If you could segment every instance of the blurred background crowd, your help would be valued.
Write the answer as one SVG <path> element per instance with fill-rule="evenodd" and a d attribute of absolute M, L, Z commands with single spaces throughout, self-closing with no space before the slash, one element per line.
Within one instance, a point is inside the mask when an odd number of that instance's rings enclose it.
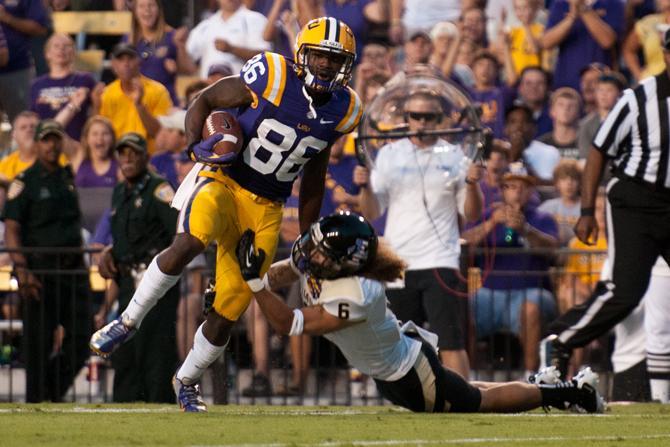
<path fill-rule="evenodd" d="M 670 0 L 132 0 L 0 0 L 0 203 L 18 192 L 9 185 L 40 157 L 38 123 L 51 118 L 64 128 L 60 163 L 71 165 L 80 209 L 83 246 L 94 251 L 113 242 L 110 209 L 113 187 L 124 180 L 115 149 L 116 142 L 131 131 L 145 138 L 149 167 L 176 189 L 193 164 L 185 153 L 184 115 L 190 101 L 201 90 L 221 78 L 238 73 L 247 59 L 262 51 L 275 51 L 291 59 L 296 32 L 310 19 L 326 15 L 345 21 L 356 35 L 357 56 L 352 87 L 367 106 L 392 78 L 417 69 L 460 86 L 477 108 L 482 124 L 492 129 L 495 139 L 480 185 L 484 194 L 483 219 L 459 230 L 463 246 L 458 278 L 444 289 L 469 305 L 468 317 L 452 316 L 467 334 L 466 349 L 471 370 L 505 371 L 506 378 L 519 378 L 540 365 L 537 347 L 545 323 L 574 303 L 586 300 L 597 280 L 606 247 L 603 199 L 596 212 L 601 230 L 596 246 L 583 246 L 571 231 L 579 216 L 581 170 L 595 132 L 624 89 L 665 69 L 661 34 L 670 27 Z M 296 336 L 286 343 L 271 334 L 260 312 L 252 305 L 247 313 L 246 335 L 233 344 L 238 365 L 247 364 L 254 372 L 240 391 L 243 397 L 297 396 L 314 390 L 309 368 L 316 362 L 313 346 L 325 343 Z M 322 214 L 340 210 L 366 211 L 361 208 L 367 180 L 356 168 L 354 136 L 345 136 L 332 149 Z M 167 345 L 183 360 L 202 316 L 203 296 L 213 261 L 204 257 L 193 263 L 182 281 L 175 313 L 175 338 Z M 94 326 L 99 327 L 115 316 L 117 287 L 92 275 Z M 21 297 L 11 289 L 11 261 L 5 256 L 7 278 L 2 280 L 2 317 L 6 322 L 24 319 Z M 547 237 L 532 249 L 499 204 L 513 204 L 526 213 L 525 218 Z M 2 327 L 2 363 L 23 367 L 20 332 Z M 286 204 L 281 234 L 286 248 L 298 235 L 297 182 L 293 195 Z M 604 339 L 575 357 L 575 366 L 596 359 L 607 369 L 611 343 Z M 54 327 L 50 355 L 58 355 L 66 328 Z M 273 368 L 291 364 L 292 370 L 284 380 L 272 380 Z M 287 299 L 298 303 L 298 290 L 286 290 Z M 351 383 L 365 382 L 365 378 L 351 371 Z M 382 234 L 386 226 L 381 215 L 375 225 Z M 95 274 L 95 253 L 86 264 Z M 498 229 L 502 238 L 488 237 Z M 253 353 L 244 361 L 240 351 Z M 366 393 L 365 383 L 355 393 Z"/>

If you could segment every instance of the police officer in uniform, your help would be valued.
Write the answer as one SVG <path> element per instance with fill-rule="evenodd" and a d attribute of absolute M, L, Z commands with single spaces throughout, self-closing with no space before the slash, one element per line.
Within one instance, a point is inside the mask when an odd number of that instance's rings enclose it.
<path fill-rule="evenodd" d="M 119 287 L 119 308 L 124 309 L 130 300 L 141 277 L 153 257 L 170 245 L 176 231 L 177 211 L 169 206 L 175 192 L 171 186 L 162 178 L 148 171 L 148 156 L 146 139 L 136 133 L 127 133 L 121 137 L 115 147 L 124 180 L 115 186 L 112 198 L 111 221 L 113 244 L 104 250 L 100 267 L 102 276 L 116 281 Z M 179 293 L 179 283 L 171 289 L 146 318 L 134 338 L 120 348 L 111 358 L 115 370 L 113 400 L 117 402 L 139 401 L 173 403 L 175 398 L 171 382 L 177 363 L 175 324 Z"/>
<path fill-rule="evenodd" d="M 11 253 L 23 303 L 23 345 L 26 368 L 26 402 L 61 401 L 88 356 L 87 343 L 91 333 L 90 290 L 82 253 L 63 250 L 58 253 Z M 35 137 L 38 155 L 35 164 L 19 175 L 9 186 L 4 213 L 6 246 L 11 249 L 34 247 L 82 247 L 81 216 L 72 170 L 59 164 L 63 149 L 64 131 L 61 125 L 53 120 L 44 120 L 37 126 Z"/>

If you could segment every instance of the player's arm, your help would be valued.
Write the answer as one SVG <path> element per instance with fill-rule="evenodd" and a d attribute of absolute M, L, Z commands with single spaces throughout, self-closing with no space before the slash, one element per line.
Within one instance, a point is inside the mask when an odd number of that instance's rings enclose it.
<path fill-rule="evenodd" d="M 592 146 L 587 156 L 587 159 L 582 176 L 581 211 L 581 215 L 576 224 L 574 229 L 576 237 L 585 244 L 592 245 L 596 243 L 598 236 L 598 229 L 595 217 L 595 202 L 599 185 L 607 162 L 606 155 L 595 147 Z"/>
<path fill-rule="evenodd" d="M 315 158 L 311 160 L 305 165 L 304 172 L 300 187 L 299 200 L 299 219 L 301 231 L 306 231 L 310 225 L 318 220 L 325 188 L 325 180 L 331 148 L 330 146 L 318 154 Z"/>
<path fill-rule="evenodd" d="M 199 94 L 188 109 L 185 122 L 187 140 L 189 145 L 201 140 L 202 128 L 207 117 L 212 110 L 219 108 L 233 108 L 247 105 L 253 103 L 253 98 L 251 93 L 244 82 L 237 76 L 232 76 L 223 78 L 205 89 Z"/>
<path fill-rule="evenodd" d="M 282 299 L 273 292 L 263 288 L 261 290 L 254 292 L 254 296 L 263 313 L 274 330 L 279 333 L 285 335 L 298 335 L 302 334 L 315 335 L 321 335 L 339 330 L 352 324 L 354 324 L 346 319 L 342 319 L 328 313 L 321 305 L 305 307 L 301 309 L 293 309 L 286 305 Z"/>
<path fill-rule="evenodd" d="M 261 249 L 256 253 L 254 241 L 255 233 L 251 230 L 246 230 L 241 237 L 236 250 L 236 254 L 242 275 L 252 291 L 257 302 L 273 329 L 283 335 L 299 335 L 304 333 L 311 335 L 320 335 L 338 330 L 354 323 L 345 318 L 340 318 L 329 313 L 321 306 L 314 306 L 301 309 L 293 309 L 286 305 L 283 300 L 273 292 L 267 289 L 264 281 L 260 279 L 260 272 L 266 253 Z M 291 277 L 288 270 L 292 270 L 291 265 L 275 265 L 275 271 L 269 270 L 271 275 L 280 273 L 285 277 Z M 277 277 L 273 279 L 268 276 L 266 283 L 272 283 Z M 298 276 L 293 272 L 293 278 Z"/>
<path fill-rule="evenodd" d="M 265 286 L 271 290 L 278 290 L 291 284 L 300 278 L 298 275 L 295 267 L 291 265 L 291 259 L 286 259 L 284 260 L 273 263 L 266 274 L 266 277 L 264 278 Z"/>

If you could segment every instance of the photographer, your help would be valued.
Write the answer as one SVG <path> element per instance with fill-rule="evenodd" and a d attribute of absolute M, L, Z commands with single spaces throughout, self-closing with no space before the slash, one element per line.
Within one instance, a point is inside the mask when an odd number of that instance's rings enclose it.
<path fill-rule="evenodd" d="M 413 321 L 420 326 L 427 321 L 432 331 L 438 334 L 441 362 L 467 378 L 469 369 L 463 326 L 467 301 L 461 297 L 458 272 L 460 251 L 458 217 L 460 212 L 468 222 L 478 219 L 482 209 L 482 194 L 478 183 L 481 176 L 481 167 L 471 164 L 458 146 L 433 135 L 420 135 L 401 139 L 381 147 L 372 171 L 359 165 L 354 172 L 354 183 L 361 187 L 360 197 L 361 209 L 366 219 L 373 220 L 387 209 L 388 213 L 385 234 L 388 241 L 408 265 L 403 284 L 397 282 L 389 285 L 388 296 L 391 308 L 401 321 Z M 430 131 L 447 127 L 440 98 L 422 91 L 413 94 L 405 101 L 404 112 L 409 131 Z"/>

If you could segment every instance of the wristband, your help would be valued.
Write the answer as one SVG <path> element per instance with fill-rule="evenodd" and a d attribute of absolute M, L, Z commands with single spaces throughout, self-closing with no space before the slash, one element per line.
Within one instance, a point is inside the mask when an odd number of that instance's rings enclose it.
<path fill-rule="evenodd" d="M 259 292 L 264 289 L 265 289 L 265 285 L 263 281 L 259 278 L 253 278 L 255 279 L 248 280 L 247 283 L 252 292 L 255 293 Z"/>
<path fill-rule="evenodd" d="M 304 316 L 300 309 L 294 309 L 293 312 L 294 316 L 292 321 L 291 328 L 288 335 L 293 336 L 299 335 L 303 333 L 304 325 Z"/>
<path fill-rule="evenodd" d="M 581 208 L 581 209 L 580 213 L 582 217 L 593 217 L 595 214 L 595 208 L 593 207 L 584 207 L 586 208 Z"/>

